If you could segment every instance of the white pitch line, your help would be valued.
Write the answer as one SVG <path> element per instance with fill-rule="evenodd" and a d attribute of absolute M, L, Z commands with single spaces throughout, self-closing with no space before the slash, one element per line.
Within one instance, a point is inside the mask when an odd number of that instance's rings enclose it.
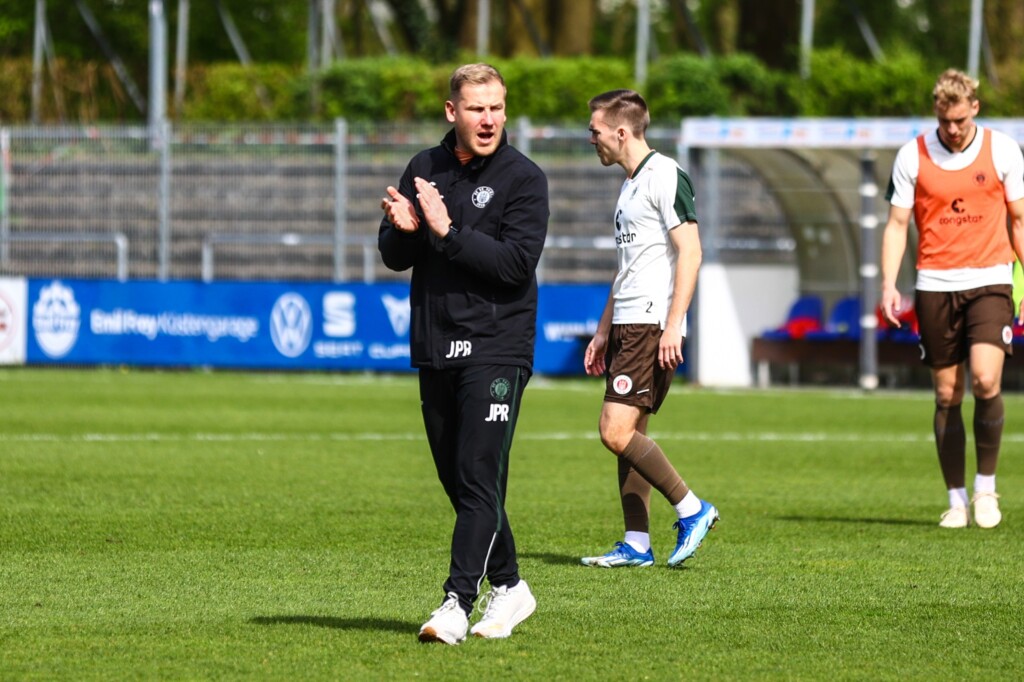
<path fill-rule="evenodd" d="M 174 434 L 154 433 L 97 433 L 63 434 L 32 433 L 22 434 L 0 434 L 0 443 L 60 443 L 64 442 L 75 443 L 176 443 L 214 442 L 219 443 L 246 442 L 309 442 L 420 441 L 426 438 L 421 432 L 392 432 L 332 433 L 320 434 L 248 432 L 219 434 L 213 433 Z M 927 433 L 911 434 L 878 433 L 864 434 L 812 432 L 651 432 L 652 437 L 657 440 L 674 440 L 704 442 L 793 442 L 880 443 L 901 442 L 905 443 L 932 442 L 933 436 Z M 592 441 L 598 438 L 596 432 L 550 432 L 544 433 L 522 432 L 516 435 L 516 440 L 537 441 Z M 1024 434 L 1003 434 L 1003 443 L 1024 443 Z"/>

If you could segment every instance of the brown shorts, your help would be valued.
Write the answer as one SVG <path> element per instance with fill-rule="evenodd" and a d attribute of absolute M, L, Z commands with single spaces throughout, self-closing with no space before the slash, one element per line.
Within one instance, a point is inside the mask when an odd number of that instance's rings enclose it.
<path fill-rule="evenodd" d="M 926 366 L 939 368 L 959 364 L 968 358 L 970 346 L 979 343 L 987 343 L 1002 348 L 1007 355 L 1012 355 L 1012 330 L 1013 316 L 1012 287 L 1008 285 L 993 285 L 964 291 L 950 292 L 917 291 L 915 297 L 915 309 L 919 320 L 921 359 Z"/>
<path fill-rule="evenodd" d="M 647 324 L 612 325 L 605 359 L 607 367 L 605 401 L 627 404 L 646 409 L 649 413 L 656 413 L 667 396 L 675 374 L 674 370 L 663 370 L 658 362 L 659 348 L 662 331 L 658 325 Z"/>

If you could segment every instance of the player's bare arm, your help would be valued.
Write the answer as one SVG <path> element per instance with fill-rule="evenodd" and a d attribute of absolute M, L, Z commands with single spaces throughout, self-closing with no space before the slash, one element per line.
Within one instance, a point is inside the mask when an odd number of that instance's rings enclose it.
<path fill-rule="evenodd" d="M 1012 243 L 1012 247 L 1018 260 L 1024 263 L 1024 198 L 1008 203 L 1008 213 L 1010 221 L 1010 234 Z M 1020 308 L 1017 312 L 1018 324 L 1024 324 L 1024 300 L 1022 300 Z"/>
<path fill-rule="evenodd" d="M 901 326 L 896 316 L 901 310 L 901 296 L 896 287 L 896 283 L 901 263 L 906 249 L 911 209 L 897 206 L 890 206 L 889 216 L 883 234 L 881 258 L 882 281 L 881 300 L 880 304 L 885 320 L 897 327 Z"/>
<path fill-rule="evenodd" d="M 607 349 L 607 343 L 610 332 L 614 303 L 613 295 L 610 290 L 609 295 L 595 334 L 585 350 L 584 367 L 587 374 L 591 376 L 602 376 L 606 370 L 605 354 Z"/>
<path fill-rule="evenodd" d="M 678 254 L 674 279 L 672 299 L 659 345 L 659 363 L 663 369 L 673 369 L 683 362 L 681 325 L 694 293 L 702 255 L 697 223 L 689 221 L 669 230 L 669 238 Z"/>
<path fill-rule="evenodd" d="M 400 231 L 410 233 L 415 232 L 419 226 L 419 221 L 412 203 L 393 186 L 387 186 L 386 191 L 388 196 L 382 199 L 381 206 L 388 221 Z"/>

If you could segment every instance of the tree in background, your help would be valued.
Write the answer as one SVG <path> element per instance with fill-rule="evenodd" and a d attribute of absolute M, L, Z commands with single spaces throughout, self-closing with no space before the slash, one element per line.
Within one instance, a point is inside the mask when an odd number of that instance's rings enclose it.
<path fill-rule="evenodd" d="M 801 0 L 652 0 L 654 49 L 658 55 L 697 51 L 691 35 L 695 28 L 714 55 L 750 52 L 771 68 L 797 69 Z M 594 55 L 631 57 L 635 43 L 636 0 L 490 0 L 492 18 L 489 45 L 491 52 L 501 57 Z M 858 14 L 866 20 L 885 52 L 904 48 L 918 53 L 931 65 L 959 65 L 966 61 L 970 0 L 816 0 L 815 48 L 839 47 L 853 56 L 872 57 L 854 18 Z M 73 61 L 106 59 L 82 20 L 76 5 L 83 2 L 100 22 L 111 43 L 136 77 L 146 75 L 149 36 L 147 3 L 137 0 L 46 0 L 57 56 Z M 475 51 L 477 0 L 385 0 L 390 34 L 398 50 L 406 54 L 442 58 Z M 301 65 L 306 59 L 309 0 L 219 0 L 232 17 L 254 61 Z M 1017 0 L 985 0 L 985 25 L 998 73 L 1019 67 L 1024 51 L 1024 4 Z M 191 1 L 189 59 L 200 64 L 238 59 L 220 19 L 215 0 Z M 345 57 L 375 56 L 387 52 L 370 17 L 369 0 L 336 0 L 336 18 Z M 33 0 L 0 0 L 0 57 L 31 56 L 34 25 Z M 177 18 L 177 0 L 164 0 L 172 47 Z M 684 4 L 695 20 L 694 27 L 681 20 Z"/>
<path fill-rule="evenodd" d="M 870 64 L 886 60 L 905 65 L 908 53 L 929 71 L 966 66 L 970 0 L 816 0 L 814 50 L 834 65 L 846 57 Z M 686 54 L 717 57 L 748 54 L 774 72 L 798 72 L 801 0 L 652 0 L 651 57 L 653 61 Z M 96 102 L 110 96 L 116 100 L 115 119 L 134 111 L 105 54 L 78 13 L 83 4 L 96 16 L 111 46 L 144 92 L 149 73 L 148 3 L 143 0 L 46 0 L 56 64 L 48 64 L 46 93 L 53 100 L 61 88 L 91 96 L 88 116 L 110 116 L 111 108 L 97 108 Z M 492 58 L 588 56 L 633 60 L 636 41 L 637 0 L 490 0 L 491 23 L 486 47 Z M 395 53 L 438 63 L 476 57 L 478 0 L 334 0 L 338 42 L 334 57 L 347 60 Z M 212 65 L 237 63 L 239 58 L 218 13 L 218 5 L 229 12 L 256 67 L 274 67 L 279 74 L 302 73 L 306 67 L 310 0 L 191 0 L 188 60 L 193 72 L 208 72 Z M 1013 111 L 1016 94 L 1024 85 L 1024 3 L 1019 0 L 985 0 L 985 22 L 990 58 L 982 61 L 987 111 Z M 30 74 L 34 24 L 34 0 L 0 0 L 0 87 L 21 93 Z M 173 63 L 178 0 L 163 0 L 168 24 L 169 63 Z M 24 104 L 0 103 L 0 117 L 22 121 Z M 871 50 L 862 30 L 868 26 L 880 49 Z"/>

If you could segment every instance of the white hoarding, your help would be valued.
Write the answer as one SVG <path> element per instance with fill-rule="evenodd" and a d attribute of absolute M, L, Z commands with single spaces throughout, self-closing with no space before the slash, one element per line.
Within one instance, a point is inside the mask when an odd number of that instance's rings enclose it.
<path fill-rule="evenodd" d="M 26 357 L 27 292 L 27 281 L 22 278 L 0 278 L 0 364 L 24 364 Z"/>

